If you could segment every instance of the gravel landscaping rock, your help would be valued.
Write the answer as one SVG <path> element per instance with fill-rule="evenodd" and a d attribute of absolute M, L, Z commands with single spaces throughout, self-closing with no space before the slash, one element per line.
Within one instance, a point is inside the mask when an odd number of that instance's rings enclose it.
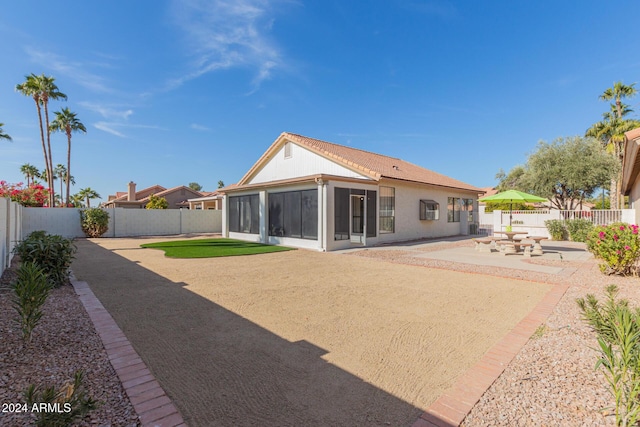
<path fill-rule="evenodd" d="M 568 261 L 533 258 L 527 261 L 536 264 L 577 269 L 571 274 L 550 274 L 528 271 L 475 265 L 414 257 L 416 250 L 362 250 L 352 255 L 380 258 L 387 261 L 536 281 L 555 284 L 570 284 L 569 288 L 552 313 L 500 376 L 486 392 L 465 419 L 462 426 L 469 427 L 492 426 L 605 426 L 616 425 L 612 409 L 613 401 L 602 373 L 594 369 L 597 359 L 597 343 L 595 334 L 582 319 L 580 310 L 575 301 L 591 293 L 603 301 L 605 287 L 614 283 L 620 288 L 619 297 L 629 299 L 631 306 L 640 306 L 640 280 L 636 277 L 605 276 L 599 270 L 596 262 L 592 257 L 585 261 Z M 467 241 L 417 249 L 421 251 L 430 251 L 459 246 L 472 245 Z M 582 244 L 567 242 L 565 246 L 583 248 Z"/>
<path fill-rule="evenodd" d="M 52 290 L 43 309 L 44 313 L 39 325 L 34 330 L 31 343 L 24 343 L 19 325 L 14 321 L 16 313 L 11 304 L 12 294 L 10 284 L 15 278 L 16 261 L 13 267 L 5 271 L 0 280 L 0 404 L 25 404 L 24 391 L 31 384 L 60 387 L 72 381 L 76 370 L 84 370 L 84 387 L 88 395 L 99 402 L 98 408 L 92 411 L 84 419 L 73 424 L 77 426 L 140 426 L 139 420 L 115 372 L 108 359 L 102 343 L 91 321 L 70 284 Z M 1 412 L 0 417 L 0 426 L 32 426 L 35 422 L 35 413 Z"/>

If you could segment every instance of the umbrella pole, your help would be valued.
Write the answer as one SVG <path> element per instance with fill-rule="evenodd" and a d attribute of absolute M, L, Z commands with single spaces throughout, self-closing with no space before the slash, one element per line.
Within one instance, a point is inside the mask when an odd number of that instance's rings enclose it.
<path fill-rule="evenodd" d="M 510 223 L 509 225 L 511 228 L 512 224 L 512 203 L 510 203 Z"/>

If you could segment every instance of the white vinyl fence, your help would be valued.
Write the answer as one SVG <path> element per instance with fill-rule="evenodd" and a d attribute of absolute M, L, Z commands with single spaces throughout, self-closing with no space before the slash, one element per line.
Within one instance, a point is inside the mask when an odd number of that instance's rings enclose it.
<path fill-rule="evenodd" d="M 490 235 L 495 231 L 504 231 L 506 227 L 511 223 L 513 231 L 527 232 L 530 235 L 535 235 L 551 237 L 545 225 L 545 221 L 550 220 L 562 220 L 566 221 L 574 219 L 584 219 L 589 220 L 596 225 L 606 225 L 617 222 L 635 223 L 635 210 L 631 209 L 615 210 L 600 210 L 580 211 L 558 210 L 515 210 L 511 212 L 498 210 L 487 213 L 484 212 L 484 206 L 480 206 L 480 213 L 479 217 L 480 225 L 480 232 Z"/>
<path fill-rule="evenodd" d="M 222 210 L 198 210 L 178 209 L 156 210 L 116 208 L 106 209 L 110 216 L 107 234 L 102 237 L 124 237 L 158 235 L 171 235 L 191 233 L 220 233 L 222 229 Z M 80 224 L 79 209 L 71 208 L 57 209 L 35 208 L 23 208 L 23 237 L 36 230 L 44 230 L 51 234 L 56 234 L 71 238 L 84 237 Z"/>
<path fill-rule="evenodd" d="M 17 203 L 11 201 L 7 198 L 0 198 L 0 274 L 9 266 L 13 256 L 12 251 L 15 245 L 22 237 L 22 215 L 23 207 Z"/>

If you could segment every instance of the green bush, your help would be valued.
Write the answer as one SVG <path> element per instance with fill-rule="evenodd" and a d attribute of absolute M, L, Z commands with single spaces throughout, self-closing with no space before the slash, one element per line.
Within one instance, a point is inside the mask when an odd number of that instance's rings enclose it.
<path fill-rule="evenodd" d="M 153 194 L 149 196 L 149 201 L 146 205 L 145 209 L 168 209 L 168 204 L 167 200 L 163 197 L 157 196 Z"/>
<path fill-rule="evenodd" d="M 624 223 L 616 223 L 606 226 L 596 226 L 589 232 L 587 240 L 587 249 L 594 254 L 595 257 L 603 261 L 600 265 L 600 270 L 606 274 L 613 274 L 628 275 L 635 272 L 637 262 L 640 257 L 640 239 L 638 233 L 638 226 Z"/>
<path fill-rule="evenodd" d="M 107 211 L 99 208 L 90 208 L 79 211 L 81 224 L 82 229 L 86 236 L 92 238 L 101 237 L 108 229 L 109 215 Z"/>
<path fill-rule="evenodd" d="M 553 240 L 567 240 L 568 233 L 564 221 L 560 220 L 545 220 L 545 224 Z"/>
<path fill-rule="evenodd" d="M 596 331 L 600 355 L 594 369 L 602 368 L 607 382 L 615 401 L 616 426 L 629 426 L 636 425 L 640 417 L 640 309 L 632 310 L 626 300 L 615 301 L 618 289 L 614 284 L 606 288 L 607 300 L 603 306 L 593 295 L 589 294 L 586 299 L 580 299 L 576 301 L 582 311 L 584 320 Z"/>
<path fill-rule="evenodd" d="M 586 242 L 588 237 L 589 232 L 593 229 L 594 225 L 590 220 L 582 219 L 575 219 L 567 221 L 566 226 L 569 236 L 572 241 L 579 242 Z"/>
<path fill-rule="evenodd" d="M 22 332 L 24 341 L 31 341 L 32 332 L 39 322 L 43 314 L 42 308 L 49 294 L 51 288 L 43 271 L 38 265 L 32 262 L 23 262 L 17 272 L 17 279 L 13 286 L 14 295 L 12 300 L 13 306 L 18 315 L 17 321 L 20 325 Z"/>
<path fill-rule="evenodd" d="M 30 234 L 27 238 L 16 245 L 13 251 L 20 256 L 22 262 L 32 262 L 38 265 L 42 269 L 52 287 L 58 287 L 67 283 L 69 278 L 69 269 L 76 251 L 76 247 L 71 240 L 58 235 L 50 235 L 41 231 L 37 231 Z"/>
<path fill-rule="evenodd" d="M 66 384 L 58 390 L 53 386 L 43 388 L 32 384 L 25 390 L 24 395 L 28 408 L 43 404 L 58 405 L 58 411 L 38 411 L 36 426 L 41 427 L 65 427 L 70 426 L 77 420 L 82 418 L 90 411 L 96 408 L 98 403 L 92 397 L 88 396 L 82 384 L 83 378 L 83 372 L 80 370 L 74 374 L 74 381 Z"/>

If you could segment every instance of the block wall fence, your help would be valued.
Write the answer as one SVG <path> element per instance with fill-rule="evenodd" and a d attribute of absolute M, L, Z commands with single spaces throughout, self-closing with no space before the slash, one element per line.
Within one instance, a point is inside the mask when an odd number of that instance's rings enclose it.
<path fill-rule="evenodd" d="M 222 233 L 222 210 L 197 210 L 179 209 L 157 210 L 114 208 L 105 210 L 110 214 L 108 230 L 103 237 L 124 237 L 173 235 L 193 233 Z M 80 225 L 80 209 L 72 208 L 38 208 L 24 207 L 6 198 L 0 198 L 0 273 L 10 264 L 12 257 L 12 251 L 16 243 L 34 231 L 43 230 L 50 234 L 55 234 L 70 238 L 85 238 Z"/>

